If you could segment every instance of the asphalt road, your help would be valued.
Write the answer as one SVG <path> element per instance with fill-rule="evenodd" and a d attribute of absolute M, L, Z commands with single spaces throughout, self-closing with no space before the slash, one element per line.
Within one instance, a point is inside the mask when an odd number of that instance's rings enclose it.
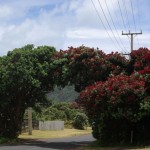
<path fill-rule="evenodd" d="M 50 139 L 41 139 L 29 141 L 23 142 L 22 144 L 12 145 L 2 145 L 0 146 L 0 150 L 76 150 L 80 147 L 84 145 L 88 144 L 95 140 L 92 136 L 93 135 L 90 134 L 86 135 L 76 136 L 64 138 Z"/>

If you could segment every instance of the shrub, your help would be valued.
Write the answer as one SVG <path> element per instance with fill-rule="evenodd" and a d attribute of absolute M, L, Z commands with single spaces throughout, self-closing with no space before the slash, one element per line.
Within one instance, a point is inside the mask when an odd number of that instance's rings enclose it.
<path fill-rule="evenodd" d="M 44 121 L 51 120 L 61 120 L 65 121 L 65 126 L 71 128 L 73 126 L 74 118 L 76 118 L 77 114 L 81 114 L 80 113 L 84 116 L 85 114 L 83 110 L 75 108 L 72 107 L 72 103 L 68 102 L 57 102 L 56 104 L 56 101 L 53 105 L 46 108 L 44 106 L 39 113 L 39 111 L 36 112 L 34 109 L 33 114 L 33 116 L 35 120 L 40 120 Z"/>
<path fill-rule="evenodd" d="M 10 139 L 2 137 L 0 137 L 0 144 L 2 144 L 8 142 Z"/>
<path fill-rule="evenodd" d="M 90 122 L 92 122 L 93 133 L 94 137 L 98 139 L 102 143 L 116 143 L 114 142 L 123 143 L 130 142 L 131 132 L 132 130 L 135 136 L 136 131 L 138 137 L 142 137 L 144 134 L 139 131 L 138 125 L 142 124 L 141 121 L 142 119 L 149 116 L 149 111 L 147 110 L 149 107 L 149 103 L 145 103 L 148 99 L 145 98 L 147 97 L 145 87 L 145 81 L 143 77 L 138 74 L 134 74 L 131 76 L 121 75 L 115 76 L 111 78 L 104 82 L 98 82 L 93 85 L 88 87 L 83 91 L 81 93 L 78 102 L 81 106 L 85 108 L 89 118 Z M 143 123 L 143 127 L 149 130 Z"/>
<path fill-rule="evenodd" d="M 81 113 L 77 113 L 74 119 L 73 124 L 74 128 L 83 130 L 86 125 L 87 127 L 88 123 L 88 119 L 86 115 L 87 114 Z"/>

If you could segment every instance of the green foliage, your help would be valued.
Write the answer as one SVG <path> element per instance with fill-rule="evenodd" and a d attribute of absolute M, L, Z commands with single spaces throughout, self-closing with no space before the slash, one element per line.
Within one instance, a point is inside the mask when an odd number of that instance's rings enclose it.
<path fill-rule="evenodd" d="M 12 138 L 0 137 L 0 144 L 10 144 L 8 145 L 13 144 L 15 144 L 19 142 L 21 142 L 21 140 L 16 138 Z"/>
<path fill-rule="evenodd" d="M 85 113 L 77 113 L 73 121 L 73 124 L 74 128 L 83 130 L 85 126 L 86 128 L 88 125 L 88 118 Z"/>
<path fill-rule="evenodd" d="M 16 138 L 19 133 L 21 129 L 21 123 L 23 118 L 24 112 L 27 107 L 35 106 L 35 103 L 39 103 L 45 102 L 46 98 L 46 91 L 52 90 L 54 84 L 53 75 L 53 71 L 50 64 L 54 61 L 52 57 L 55 52 L 55 48 L 46 46 L 36 47 L 35 49 L 33 45 L 24 46 L 26 47 L 15 49 L 7 54 L 9 55 L 1 57 L 0 62 L 0 123 L 1 121 L 0 128 L 0 136 L 12 138 Z"/>
<path fill-rule="evenodd" d="M 85 126 L 87 122 L 87 117 L 84 112 L 83 110 L 75 108 L 72 107 L 72 103 L 66 102 L 56 102 L 50 106 L 46 108 L 42 108 L 41 111 L 42 112 L 38 112 L 34 111 L 33 116 L 34 119 L 39 120 L 45 121 L 52 120 L 50 121 L 57 120 L 62 120 L 66 122 L 64 123 L 70 126 L 72 126 L 72 122 L 74 124 L 78 123 L 76 122 L 80 120 L 76 120 L 81 118 L 82 121 L 81 126 Z M 77 117 L 78 115 L 79 117 L 79 118 Z"/>
<path fill-rule="evenodd" d="M 0 137 L 0 144 L 6 143 L 9 139 L 8 138 Z"/>
<path fill-rule="evenodd" d="M 48 108 L 42 111 L 42 113 L 37 116 L 37 120 L 38 119 L 42 121 L 55 120 L 59 120 L 66 119 L 66 116 L 64 112 L 60 112 L 57 108 L 51 107 L 49 108 Z"/>
<path fill-rule="evenodd" d="M 15 138 L 19 133 L 25 109 L 30 106 L 34 106 L 39 109 L 40 114 L 35 113 L 35 118 L 38 118 L 42 120 L 53 120 L 60 119 L 70 121 L 74 118 L 76 119 L 76 126 L 82 129 L 85 116 L 83 115 L 77 115 L 79 110 L 71 107 L 71 105 L 58 103 L 47 108 L 43 107 L 40 109 L 41 104 L 47 103 L 46 93 L 52 90 L 55 85 L 63 87 L 67 85 L 75 85 L 75 89 L 77 92 L 81 92 L 78 102 L 86 110 L 91 123 L 93 123 L 93 135 L 103 143 L 108 142 L 129 142 L 131 130 L 134 134 L 134 141 L 137 142 L 143 139 L 150 139 L 148 134 L 150 131 L 150 98 L 149 100 L 150 92 L 150 52 L 147 48 L 142 48 L 136 51 L 132 51 L 130 60 L 129 60 L 117 53 L 106 54 L 98 49 L 95 49 L 83 46 L 75 48 L 71 47 L 66 51 L 57 52 L 53 47 L 43 46 L 35 48 L 33 45 L 28 45 L 22 48 L 15 49 L 11 52 L 8 52 L 7 56 L 0 57 L 0 136 L 3 137 Z"/>
<path fill-rule="evenodd" d="M 141 110 L 145 111 L 147 111 L 145 112 L 150 114 L 150 96 L 147 97 L 146 96 L 143 103 L 141 103 Z"/>

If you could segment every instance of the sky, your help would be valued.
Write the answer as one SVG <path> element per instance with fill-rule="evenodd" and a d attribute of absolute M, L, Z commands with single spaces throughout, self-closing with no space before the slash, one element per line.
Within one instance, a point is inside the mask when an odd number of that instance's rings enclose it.
<path fill-rule="evenodd" d="M 90 47 L 97 48 L 104 51 L 105 53 L 109 53 L 113 51 L 117 51 L 122 53 L 126 53 L 130 52 L 130 36 L 122 35 L 122 30 L 124 34 L 125 33 L 140 33 L 142 29 L 142 33 L 134 37 L 134 48 L 135 50 L 141 47 L 145 47 L 150 48 L 150 17 L 149 12 L 150 4 L 150 0 L 0 0 L 0 56 L 6 55 L 8 51 L 10 51 L 16 48 L 22 47 L 28 44 L 33 44 L 36 46 L 40 46 L 45 45 L 54 46 L 58 50 L 67 50 L 69 46 L 77 47 L 83 45 Z"/>

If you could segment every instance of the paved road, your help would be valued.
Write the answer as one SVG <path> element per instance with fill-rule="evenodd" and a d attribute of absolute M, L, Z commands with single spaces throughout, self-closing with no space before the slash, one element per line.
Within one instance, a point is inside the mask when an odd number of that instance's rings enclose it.
<path fill-rule="evenodd" d="M 52 139 L 43 139 L 39 140 L 27 141 L 21 144 L 13 145 L 4 145 L 0 146 L 0 150 L 77 150 L 80 146 L 85 145 L 95 140 L 92 136 L 92 135 L 88 134 L 90 135 L 75 136 L 66 138 Z"/>

